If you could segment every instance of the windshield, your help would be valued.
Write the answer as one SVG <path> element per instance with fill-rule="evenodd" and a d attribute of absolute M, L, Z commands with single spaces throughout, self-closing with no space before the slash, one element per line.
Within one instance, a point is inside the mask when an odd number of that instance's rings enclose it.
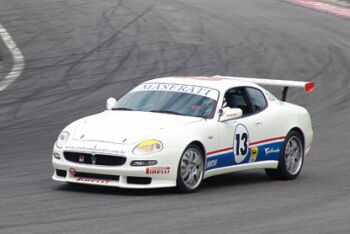
<path fill-rule="evenodd" d="M 189 116 L 207 118 L 213 118 L 217 102 L 218 92 L 217 90 L 193 86 L 161 84 L 143 84 L 134 89 L 122 98 L 113 109 L 114 110 L 142 111 Z"/>

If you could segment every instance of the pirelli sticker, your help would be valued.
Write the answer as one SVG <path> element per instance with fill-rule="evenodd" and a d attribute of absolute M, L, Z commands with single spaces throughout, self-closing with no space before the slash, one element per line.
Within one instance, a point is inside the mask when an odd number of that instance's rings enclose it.
<path fill-rule="evenodd" d="M 146 174 L 169 174 L 170 172 L 170 167 L 148 167 L 150 168 L 146 168 Z"/>
<path fill-rule="evenodd" d="M 206 97 L 216 100 L 218 100 L 219 94 L 219 92 L 215 89 L 214 89 L 207 87 L 196 86 L 179 84 L 156 83 L 155 83 L 145 83 L 138 86 L 130 92 L 147 91 L 163 91 L 176 92 L 185 93 L 203 96 Z"/>

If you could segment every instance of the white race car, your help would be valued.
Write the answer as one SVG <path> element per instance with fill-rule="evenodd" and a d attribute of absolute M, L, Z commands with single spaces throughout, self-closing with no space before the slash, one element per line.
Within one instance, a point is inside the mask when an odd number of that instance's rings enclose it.
<path fill-rule="evenodd" d="M 80 119 L 68 125 L 60 134 L 54 146 L 52 160 L 54 171 L 53 180 L 62 182 L 121 187 L 126 188 L 146 188 L 177 187 L 180 192 L 193 192 L 199 188 L 203 179 L 216 175 L 250 169 L 264 168 L 270 178 L 287 180 L 296 178 L 301 171 L 305 155 L 309 152 L 313 136 L 311 121 L 308 111 L 302 107 L 285 102 L 288 87 L 303 87 L 305 91 L 310 92 L 314 89 L 314 82 L 308 82 L 215 76 L 211 77 L 174 77 L 153 79 L 143 83 L 133 89 L 118 101 L 112 97 L 107 100 L 107 111 Z M 283 86 L 283 96 L 281 101 L 259 85 Z"/>

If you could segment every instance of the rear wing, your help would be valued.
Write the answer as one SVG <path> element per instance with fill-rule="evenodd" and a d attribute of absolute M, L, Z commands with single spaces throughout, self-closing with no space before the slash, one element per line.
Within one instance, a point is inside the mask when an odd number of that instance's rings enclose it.
<path fill-rule="evenodd" d="M 289 87 L 293 87 L 304 88 L 305 93 L 306 92 L 313 92 L 313 91 L 315 87 L 315 83 L 313 82 L 294 81 L 286 80 L 263 79 L 257 78 L 234 77 L 225 76 L 214 76 L 216 77 L 225 79 L 229 79 L 253 83 L 260 85 L 275 86 L 279 86 L 283 87 L 282 96 L 282 101 L 286 101 L 288 91 Z"/>

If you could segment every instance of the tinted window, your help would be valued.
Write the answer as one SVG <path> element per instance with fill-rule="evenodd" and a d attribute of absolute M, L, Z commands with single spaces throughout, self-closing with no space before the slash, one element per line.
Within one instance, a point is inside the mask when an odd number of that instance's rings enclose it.
<path fill-rule="evenodd" d="M 264 110 L 267 106 L 267 102 L 264 95 L 263 94 L 260 90 L 253 88 L 246 88 L 248 94 L 250 98 L 251 102 L 253 106 L 253 110 L 255 113 Z"/>
<path fill-rule="evenodd" d="M 232 88 L 225 93 L 223 107 L 238 108 L 242 109 L 243 113 L 243 115 L 247 115 L 252 113 L 249 103 L 245 94 L 244 88 Z"/>

